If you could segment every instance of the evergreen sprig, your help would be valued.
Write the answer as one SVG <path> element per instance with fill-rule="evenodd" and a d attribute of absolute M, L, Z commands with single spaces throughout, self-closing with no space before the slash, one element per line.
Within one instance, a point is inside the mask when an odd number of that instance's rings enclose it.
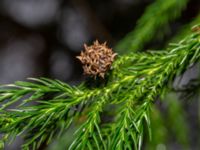
<path fill-rule="evenodd" d="M 37 149 L 44 143 L 49 144 L 53 138 L 58 137 L 70 127 L 88 108 L 89 112 L 86 116 L 86 121 L 77 129 L 74 140 L 68 149 L 132 149 L 134 146 L 136 150 L 141 148 L 145 125 L 148 127 L 149 135 L 151 135 L 150 117 L 149 115 L 152 103 L 154 102 L 155 97 L 163 94 L 167 86 L 174 77 L 182 72 L 199 60 L 200 56 L 200 32 L 196 32 L 179 42 L 170 46 L 168 51 L 153 51 L 145 53 L 133 53 L 123 56 L 119 56 L 112 66 L 107 85 L 97 88 L 88 88 L 85 83 L 78 86 L 71 86 L 60 81 L 43 78 L 37 79 L 30 79 L 33 81 L 19 81 L 14 84 L 0 86 L 0 132 L 3 133 L 2 142 L 10 141 L 17 136 L 24 134 L 26 140 L 22 147 L 25 149 Z M 121 104 L 118 109 L 113 121 L 105 123 L 101 118 L 105 108 L 108 104 L 116 105 Z M 106 125 L 111 126 L 106 129 Z M 111 132 L 111 134 L 106 134 L 106 132 Z"/>
<path fill-rule="evenodd" d="M 194 60 L 194 57 L 188 59 L 187 57 L 190 52 L 186 49 L 193 45 L 197 51 L 195 52 L 199 53 L 199 46 L 198 42 L 195 44 L 187 45 L 187 39 L 179 43 L 180 45 L 176 45 L 174 49 L 169 53 L 162 56 L 160 52 L 156 57 L 156 51 L 151 57 L 151 53 L 147 54 L 147 56 L 143 55 L 137 58 L 131 57 L 130 58 L 133 64 L 129 67 L 121 70 L 127 75 L 133 74 L 135 73 L 136 78 L 133 82 L 137 82 L 133 86 L 133 91 L 129 92 L 131 98 L 124 97 L 127 100 L 123 100 L 127 103 L 123 107 L 120 119 L 115 122 L 117 122 L 117 126 L 115 130 L 115 135 L 111 138 L 116 141 L 112 143 L 112 149 L 131 149 L 132 145 L 127 143 L 131 140 L 138 145 L 135 145 L 135 149 L 140 149 L 141 145 L 141 141 L 143 134 L 143 124 L 144 126 L 143 120 L 145 121 L 148 127 L 150 127 L 149 110 L 151 107 L 151 103 L 155 97 L 157 95 L 161 92 L 165 84 L 171 80 L 177 73 L 182 70 L 177 69 L 182 67 L 180 66 L 185 66 L 184 61 L 189 60 Z M 141 78 L 139 84 L 137 79 Z M 129 61 L 126 59 L 126 63 Z M 148 69 L 149 65 L 151 69 Z M 185 53 L 187 50 L 188 54 Z M 151 135 L 151 132 L 148 133 Z M 124 59 L 125 57 L 121 58 Z M 175 71 L 180 70 L 177 72 Z"/>
<path fill-rule="evenodd" d="M 181 12 L 186 6 L 188 0 L 169 0 L 165 1 L 161 0 L 156 0 L 155 2 L 148 6 L 147 7 L 144 13 L 140 19 L 138 21 L 136 26 L 134 30 L 130 32 L 117 44 L 116 49 L 118 51 L 121 53 L 126 53 L 132 51 L 137 51 L 143 49 L 145 45 L 146 44 L 154 37 L 159 35 L 159 38 L 164 35 L 165 32 L 162 31 L 165 29 L 169 29 L 169 22 L 173 20 L 180 16 Z"/>

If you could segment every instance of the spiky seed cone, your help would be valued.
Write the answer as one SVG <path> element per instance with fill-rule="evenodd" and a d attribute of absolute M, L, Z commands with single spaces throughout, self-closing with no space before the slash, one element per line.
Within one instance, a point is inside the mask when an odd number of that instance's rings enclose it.
<path fill-rule="evenodd" d="M 78 55 L 77 58 L 82 62 L 83 66 L 84 74 L 88 75 L 93 76 L 96 78 L 98 76 L 104 78 L 106 72 L 109 70 L 111 65 L 114 60 L 114 59 L 117 54 L 112 51 L 113 50 L 107 47 L 106 42 L 102 44 L 100 44 L 97 40 L 90 46 L 86 46 L 88 45 L 84 44 L 85 51 L 82 51 L 79 57 Z"/>

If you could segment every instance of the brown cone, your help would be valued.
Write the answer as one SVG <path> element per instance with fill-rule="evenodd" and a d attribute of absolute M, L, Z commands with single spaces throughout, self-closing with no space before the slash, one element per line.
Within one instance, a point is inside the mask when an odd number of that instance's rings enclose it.
<path fill-rule="evenodd" d="M 84 52 L 82 51 L 79 57 L 78 55 L 77 58 L 82 62 L 83 66 L 84 74 L 94 76 L 94 77 L 98 76 L 104 78 L 106 71 L 109 70 L 111 65 L 114 60 L 114 59 L 117 54 L 112 51 L 112 49 L 111 49 L 106 46 L 106 42 L 102 44 L 100 44 L 97 40 L 90 46 L 86 46 L 88 45 L 84 44 L 85 51 Z"/>

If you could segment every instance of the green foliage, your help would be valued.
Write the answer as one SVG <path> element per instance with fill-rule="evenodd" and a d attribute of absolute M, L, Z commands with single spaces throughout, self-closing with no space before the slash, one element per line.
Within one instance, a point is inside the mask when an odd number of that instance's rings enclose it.
<path fill-rule="evenodd" d="M 10 143 L 18 136 L 24 136 L 25 141 L 22 147 L 24 150 L 37 149 L 42 145 L 47 145 L 60 139 L 65 142 L 54 149 L 66 148 L 71 150 L 82 149 L 91 150 L 95 149 L 102 150 L 124 150 L 141 149 L 147 131 L 151 142 L 146 145 L 148 149 L 156 149 L 157 144 L 166 142 L 167 138 L 166 132 L 171 129 L 177 136 L 180 142 L 187 146 L 187 132 L 181 132 L 188 130 L 184 123 L 184 112 L 180 104 L 177 99 L 170 98 L 164 99 L 166 104 L 169 106 L 167 110 L 168 114 L 166 119 L 161 118 L 165 115 L 160 114 L 159 110 L 155 108 L 154 104 L 155 100 L 158 96 L 163 97 L 167 91 L 172 89 L 172 84 L 173 80 L 177 75 L 181 75 L 186 69 L 196 63 L 200 58 L 200 35 L 198 31 L 193 32 L 190 36 L 189 26 L 199 23 L 199 16 L 191 24 L 184 27 L 179 33 L 177 37 L 172 40 L 177 42 L 167 47 L 168 51 L 135 52 L 138 49 L 142 50 L 145 45 L 156 36 L 165 34 L 164 30 L 168 28 L 170 22 L 178 17 L 187 4 L 187 0 L 168 0 L 164 2 L 161 0 L 157 0 L 147 8 L 144 14 L 139 21 L 134 31 L 130 32 L 115 48 L 121 53 L 125 53 L 130 51 L 134 52 L 118 57 L 113 64 L 111 71 L 106 74 L 107 83 L 98 87 L 89 87 L 85 82 L 78 86 L 70 86 L 62 81 L 43 78 L 31 78 L 27 81 L 18 81 L 13 84 L 5 85 L 0 85 L 0 133 L 2 134 L 0 142 L 0 148 L 4 147 L 5 142 Z M 192 95 L 199 92 L 199 84 L 192 85 L 175 92 L 181 92 L 185 93 L 184 97 Z M 104 121 L 104 116 L 109 114 L 110 121 Z M 167 123 L 167 127 L 162 125 Z M 67 147 L 66 143 L 71 143 Z M 173 128 L 170 124 L 174 124 Z"/>
<path fill-rule="evenodd" d="M 17 136 L 24 135 L 26 140 L 22 147 L 24 149 L 38 149 L 43 143 L 48 144 L 55 138 L 60 136 L 72 126 L 77 123 L 81 116 L 85 115 L 85 120 L 75 133 L 75 139 L 68 149 L 131 149 L 135 146 L 135 149 L 141 149 L 143 139 L 144 131 L 147 128 L 150 138 L 151 136 L 150 110 L 156 96 L 164 94 L 165 89 L 175 76 L 180 74 L 190 66 L 200 59 L 200 34 L 196 32 L 177 43 L 173 44 L 169 47 L 170 51 L 163 51 L 157 52 L 151 51 L 147 53 L 132 53 L 127 55 L 121 56 L 113 63 L 108 82 L 104 87 L 88 88 L 86 84 L 82 84 L 79 86 L 70 86 L 60 81 L 43 78 L 37 79 L 30 78 L 31 82 L 19 81 L 14 84 L 6 85 L 2 85 L 0 91 L 0 100 L 1 104 L 0 111 L 0 132 L 3 133 L 2 142 L 11 141 Z M 116 111 L 113 121 L 107 122 L 102 122 L 102 116 L 106 106 L 111 105 L 118 106 L 119 111 Z"/>
<path fill-rule="evenodd" d="M 147 7 L 144 13 L 144 14 L 139 20 L 136 27 L 134 31 L 129 32 L 128 35 L 119 42 L 116 47 L 116 50 L 120 52 L 121 53 L 127 53 L 127 52 L 140 50 L 153 38 L 155 39 L 156 34 L 160 39 L 164 34 L 165 33 L 163 30 L 169 29 L 169 22 L 175 19 L 180 16 L 181 12 L 185 7 L 187 3 L 188 0 L 165 0 L 167 1 L 160 0 L 156 0 L 156 1 Z"/>

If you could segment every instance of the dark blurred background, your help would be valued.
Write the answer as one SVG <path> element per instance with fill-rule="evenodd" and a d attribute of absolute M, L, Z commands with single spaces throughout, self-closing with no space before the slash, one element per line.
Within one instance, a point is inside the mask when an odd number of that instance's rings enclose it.
<path fill-rule="evenodd" d="M 0 0 L 0 66 L 1 70 L 0 75 L 0 83 L 9 83 L 18 80 L 22 80 L 28 77 L 35 77 L 42 76 L 60 79 L 72 83 L 76 82 L 82 78 L 81 76 L 82 72 L 80 63 L 75 57 L 83 48 L 83 43 L 91 44 L 95 39 L 99 39 L 101 42 L 108 41 L 109 46 L 113 46 L 130 31 L 133 30 L 137 20 L 143 13 L 147 5 L 153 2 L 153 0 Z M 199 0 L 191 0 L 187 8 L 181 17 L 181 18 L 171 25 L 175 31 L 180 25 L 185 23 L 192 19 L 197 14 Z"/>
<path fill-rule="evenodd" d="M 113 46 L 129 32 L 134 29 L 137 21 L 144 11 L 147 5 L 151 4 L 154 0 L 0 0 L 0 84 L 11 83 L 17 80 L 24 80 L 28 77 L 38 77 L 42 76 L 46 77 L 55 78 L 68 82 L 70 84 L 76 84 L 83 80 L 81 65 L 79 61 L 75 58 L 83 48 L 84 43 L 90 44 L 97 39 L 101 42 L 107 41 L 109 46 Z M 200 4 L 199 0 L 191 0 L 181 17 L 171 24 L 172 32 L 169 32 L 166 38 L 170 38 L 179 27 L 193 19 L 198 13 Z M 14 150 L 19 148 L 14 143 L 14 146 L 9 148 Z M 21 140 L 17 140 L 18 146 Z"/>

